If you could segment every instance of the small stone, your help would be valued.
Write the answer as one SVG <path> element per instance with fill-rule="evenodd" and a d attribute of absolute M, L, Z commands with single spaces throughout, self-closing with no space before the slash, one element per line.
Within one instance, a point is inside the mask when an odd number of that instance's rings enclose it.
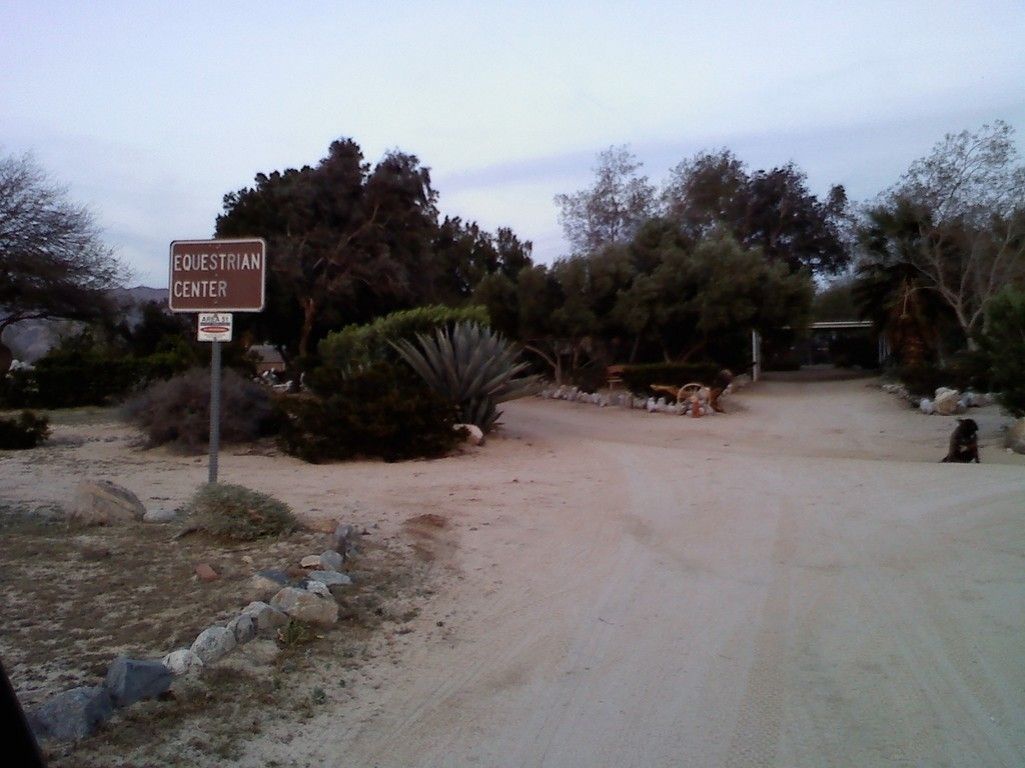
<path fill-rule="evenodd" d="M 257 601 L 252 602 L 243 609 L 242 613 L 251 616 L 255 622 L 258 632 L 263 632 L 272 631 L 288 623 L 288 617 L 281 611 L 264 602 Z"/>
<path fill-rule="evenodd" d="M 91 525 L 104 525 L 117 522 L 128 522 L 142 520 L 146 513 L 145 507 L 134 493 L 109 481 L 102 480 L 82 482 L 78 487 L 73 502 L 67 513 L 68 521 Z"/>
<path fill-rule="evenodd" d="M 92 735 L 104 721 L 110 717 L 113 711 L 113 705 L 109 693 L 104 686 L 75 688 L 54 696 L 28 714 L 29 723 L 38 738 L 51 738 L 61 740 L 79 740 Z"/>
<path fill-rule="evenodd" d="M 142 521 L 146 523 L 160 524 L 167 523 L 174 521 L 177 514 L 174 509 L 158 509 L 154 510 L 149 510 L 142 516 Z"/>
<path fill-rule="evenodd" d="M 322 553 L 319 557 L 319 569 L 326 571 L 336 571 L 343 565 L 344 559 L 341 554 L 333 550 L 329 550 Z"/>
<path fill-rule="evenodd" d="M 355 533 L 353 526 L 346 524 L 339 523 L 334 532 L 333 537 L 334 549 L 345 556 L 350 542 Z"/>
<path fill-rule="evenodd" d="M 229 652 L 235 647 L 236 643 L 233 633 L 224 627 L 216 626 L 203 630 L 191 646 L 191 651 L 199 657 L 204 664 L 208 664 L 220 658 Z"/>
<path fill-rule="evenodd" d="M 257 625 L 255 619 L 249 614 L 243 613 L 230 621 L 226 627 L 233 635 L 237 646 L 248 642 L 256 637 L 257 633 Z"/>
<path fill-rule="evenodd" d="M 170 653 L 163 658 L 162 663 L 173 675 L 178 676 L 186 674 L 192 671 L 197 671 L 203 667 L 203 660 L 190 649 L 180 649 Z"/>
<path fill-rule="evenodd" d="M 336 623 L 338 616 L 338 606 L 336 602 L 321 597 L 306 590 L 287 587 L 274 596 L 271 602 L 272 607 L 277 608 L 292 618 L 311 624 L 328 627 Z"/>
<path fill-rule="evenodd" d="M 244 563 L 248 565 L 252 565 L 254 561 L 253 557 L 249 555 L 244 555 L 240 558 Z"/>
<path fill-rule="evenodd" d="M 337 585 L 351 585 L 352 581 L 350 577 L 346 574 L 335 571 L 311 571 L 308 578 L 313 581 L 320 582 L 328 586 Z"/>
<path fill-rule="evenodd" d="M 109 667 L 104 684 L 110 694 L 114 707 L 124 707 L 144 699 L 156 698 L 168 690 L 172 679 L 172 672 L 162 662 L 131 659 L 120 655 Z"/>
<path fill-rule="evenodd" d="M 219 578 L 219 574 L 207 563 L 201 563 L 196 565 L 194 570 L 199 579 L 205 582 L 211 582 L 216 580 Z"/>
<path fill-rule="evenodd" d="M 299 565 L 303 568 L 320 568 L 320 555 L 310 555 L 302 558 Z"/>

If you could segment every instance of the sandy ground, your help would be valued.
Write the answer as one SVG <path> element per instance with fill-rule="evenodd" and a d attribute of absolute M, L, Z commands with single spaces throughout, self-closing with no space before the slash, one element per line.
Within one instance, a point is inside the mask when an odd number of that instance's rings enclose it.
<path fill-rule="evenodd" d="M 261 452 L 223 456 L 221 478 L 275 493 L 306 514 L 379 525 L 381 538 L 425 538 L 437 594 L 346 705 L 324 706 L 300 724 L 284 721 L 248 742 L 243 765 L 392 766 L 1025 766 L 1025 458 L 1000 449 L 996 409 L 972 412 L 982 428 L 982 465 L 940 465 L 953 418 L 921 416 L 862 380 L 824 383 L 765 383 L 733 397 L 728 415 L 696 419 L 538 400 L 508 404 L 503 435 L 480 448 L 440 461 L 313 466 Z M 109 477 L 133 489 L 150 505 L 180 504 L 205 477 L 205 461 L 131 448 L 131 431 L 111 424 L 58 429 L 57 446 L 37 456 L 6 454 L 0 460 L 0 499 L 60 504 L 81 476 Z M 446 527 L 419 533 L 402 522 L 427 512 L 446 519 Z"/>

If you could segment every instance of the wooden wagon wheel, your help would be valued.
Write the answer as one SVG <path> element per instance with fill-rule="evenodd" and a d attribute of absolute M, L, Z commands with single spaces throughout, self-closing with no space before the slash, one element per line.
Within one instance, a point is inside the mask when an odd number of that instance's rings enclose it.
<path fill-rule="evenodd" d="M 700 396 L 700 392 L 705 388 L 703 384 L 694 382 L 692 382 L 680 387 L 678 392 L 677 399 L 678 402 L 682 402 L 686 399 L 688 400 L 695 395 Z"/>

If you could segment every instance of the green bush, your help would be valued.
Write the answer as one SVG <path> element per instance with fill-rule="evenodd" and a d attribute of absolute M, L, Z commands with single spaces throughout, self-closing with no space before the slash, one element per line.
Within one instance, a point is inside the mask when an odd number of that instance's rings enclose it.
<path fill-rule="evenodd" d="M 625 366 L 622 375 L 625 386 L 637 397 L 646 397 L 651 395 L 650 384 L 660 384 L 682 386 L 687 383 L 696 382 L 709 385 L 722 368 L 718 364 L 710 362 L 699 362 L 697 363 L 663 363 Z"/>
<path fill-rule="evenodd" d="M 394 345 L 404 359 L 423 379 L 431 390 L 458 409 L 459 418 L 462 423 L 474 424 L 486 433 L 493 428 L 501 414 L 496 408 L 497 404 L 525 395 L 535 384 L 537 376 L 520 376 L 528 367 L 528 363 L 519 361 L 520 349 L 487 327 L 471 322 L 460 322 L 451 328 L 438 329 L 433 336 L 417 335 L 417 345 L 403 338 Z"/>
<path fill-rule="evenodd" d="M 346 377 L 334 370 L 334 392 L 326 397 L 307 395 L 287 397 L 281 403 L 284 413 L 279 444 L 289 453 L 314 463 L 365 457 L 379 457 L 389 461 L 445 455 L 460 441 L 461 435 L 454 429 L 455 413 L 451 405 L 426 390 L 410 371 L 385 363 L 378 363 Z"/>
<path fill-rule="evenodd" d="M 45 416 L 38 415 L 26 410 L 21 413 L 17 418 L 0 418 L 0 449 L 32 449 L 47 439 L 50 433 L 49 422 Z"/>
<path fill-rule="evenodd" d="M 266 494 L 233 484 L 206 484 L 194 495 L 185 508 L 190 524 L 218 538 L 236 541 L 249 541 L 268 536 L 276 536 L 292 532 L 297 526 L 297 520 L 288 505 Z"/>
<path fill-rule="evenodd" d="M 441 328 L 450 328 L 459 322 L 472 322 L 482 325 L 489 325 L 487 310 L 480 306 L 457 308 L 435 305 L 390 313 L 366 325 L 349 325 L 339 331 L 330 333 L 319 344 L 318 349 L 324 366 L 345 371 L 355 370 L 379 362 L 395 362 L 399 358 L 391 344 L 403 339 L 412 341 L 420 334 L 430 334 Z"/>
<path fill-rule="evenodd" d="M 144 431 L 151 446 L 169 444 L 189 452 L 199 453 L 206 448 L 209 438 L 210 370 L 196 368 L 169 380 L 156 383 L 127 402 L 123 409 L 124 416 Z M 277 424 L 271 393 L 261 384 L 247 380 L 231 369 L 224 369 L 222 376 L 221 421 L 221 440 L 226 443 L 250 442 L 275 431 Z"/>
<path fill-rule="evenodd" d="M 1025 415 L 1025 291 L 1007 288 L 992 299 L 987 306 L 985 326 L 981 341 L 983 349 L 989 360 L 993 387 L 998 393 L 998 401 L 1012 415 L 1019 418 Z"/>

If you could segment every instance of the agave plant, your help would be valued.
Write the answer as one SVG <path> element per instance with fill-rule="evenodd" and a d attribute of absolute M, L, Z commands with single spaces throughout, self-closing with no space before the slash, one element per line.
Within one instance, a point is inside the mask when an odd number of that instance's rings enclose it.
<path fill-rule="evenodd" d="M 527 394 L 536 382 L 536 376 L 519 376 L 527 367 L 527 363 L 518 361 L 520 350 L 500 335 L 474 322 L 458 322 L 450 329 L 438 329 L 434 336 L 417 334 L 418 346 L 406 339 L 392 344 L 402 357 L 424 380 L 431 389 L 457 407 L 462 422 L 475 424 L 487 433 L 494 426 L 502 413 L 495 408 L 498 404 Z"/>

